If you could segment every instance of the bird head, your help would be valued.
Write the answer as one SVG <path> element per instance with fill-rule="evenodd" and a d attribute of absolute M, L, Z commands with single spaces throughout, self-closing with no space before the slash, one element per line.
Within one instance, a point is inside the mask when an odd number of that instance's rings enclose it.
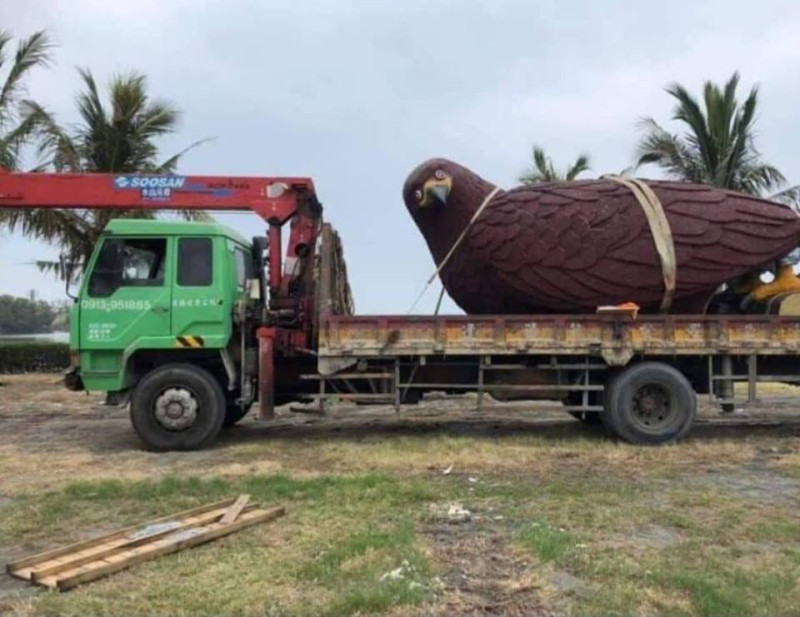
<path fill-rule="evenodd" d="M 407 208 L 428 242 L 429 246 L 437 259 L 443 247 L 449 247 L 457 236 L 464 228 L 485 197 L 492 191 L 494 186 L 470 170 L 452 161 L 442 158 L 433 158 L 416 167 L 407 177 L 403 190 L 403 198 Z"/>
<path fill-rule="evenodd" d="M 453 168 L 455 164 L 445 159 L 431 159 L 414 169 L 408 177 L 403 190 L 403 198 L 412 215 L 419 210 L 446 206 L 453 188 Z"/>
<path fill-rule="evenodd" d="M 426 218 L 435 217 L 437 212 L 443 215 L 447 210 L 452 215 L 454 210 L 461 214 L 471 214 L 470 210 L 476 209 L 482 198 L 491 191 L 492 185 L 481 178 L 467 168 L 444 158 L 435 158 L 422 163 L 409 174 L 403 189 L 404 202 L 414 218 L 418 220 L 418 216 L 424 214 Z"/>

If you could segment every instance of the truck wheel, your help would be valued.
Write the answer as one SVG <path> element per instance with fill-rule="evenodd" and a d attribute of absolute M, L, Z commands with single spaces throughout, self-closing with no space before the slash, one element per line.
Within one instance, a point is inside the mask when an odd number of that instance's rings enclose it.
<path fill-rule="evenodd" d="M 654 445 L 680 439 L 690 430 L 696 415 L 696 395 L 690 383 L 683 374 L 670 365 L 656 362 L 647 362 L 634 365 L 618 374 L 606 388 L 605 409 L 600 419 L 609 431 L 633 444 Z"/>
<path fill-rule="evenodd" d="M 223 423 L 223 427 L 230 427 L 234 425 L 244 418 L 252 407 L 249 405 L 244 408 L 229 400 L 226 407 L 225 415 Z"/>
<path fill-rule="evenodd" d="M 218 434 L 225 418 L 225 398 L 221 388 L 213 376 L 203 369 L 189 364 L 170 364 L 155 369 L 146 375 L 136 387 L 131 402 L 131 419 L 135 430 L 148 449 L 159 451 L 197 449 L 212 440 Z"/>

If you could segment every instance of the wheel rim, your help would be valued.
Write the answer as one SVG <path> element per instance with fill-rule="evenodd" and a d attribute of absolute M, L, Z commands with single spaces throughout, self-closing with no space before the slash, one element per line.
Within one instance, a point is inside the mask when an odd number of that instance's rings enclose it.
<path fill-rule="evenodd" d="M 193 393 L 185 388 L 169 388 L 164 391 L 156 398 L 154 406 L 154 414 L 157 422 L 164 428 L 171 431 L 180 431 L 188 429 L 195 423 L 198 413 L 198 403 Z"/>
<path fill-rule="evenodd" d="M 676 402 L 667 388 L 659 384 L 651 383 L 640 387 L 634 394 L 632 403 L 633 419 L 640 429 L 646 432 L 658 433 L 672 423 L 678 411 Z"/>

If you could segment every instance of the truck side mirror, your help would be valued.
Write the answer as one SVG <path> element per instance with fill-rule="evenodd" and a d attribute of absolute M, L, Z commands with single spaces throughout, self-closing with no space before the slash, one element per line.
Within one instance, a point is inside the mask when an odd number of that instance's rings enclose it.
<path fill-rule="evenodd" d="M 59 262 L 60 270 L 65 282 L 65 292 L 68 297 L 74 301 L 78 300 L 77 296 L 73 295 L 70 290 L 72 280 L 74 273 L 74 262 L 62 253 L 59 256 Z"/>

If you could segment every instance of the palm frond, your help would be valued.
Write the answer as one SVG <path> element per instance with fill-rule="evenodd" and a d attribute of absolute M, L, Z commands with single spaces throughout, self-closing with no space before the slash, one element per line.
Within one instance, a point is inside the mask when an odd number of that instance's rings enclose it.
<path fill-rule="evenodd" d="M 542 147 L 533 147 L 533 158 L 535 167 L 539 174 L 544 177 L 551 175 L 552 170 L 552 166 Z"/>
<path fill-rule="evenodd" d="M 791 207 L 796 211 L 800 211 L 800 185 L 796 185 L 769 196 L 768 199 Z"/>
<path fill-rule="evenodd" d="M 48 66 L 50 59 L 50 55 L 53 45 L 46 32 L 42 30 L 34 33 L 29 37 L 20 41 L 11 67 L 0 90 L 0 109 L 7 119 L 9 112 L 8 107 L 14 103 L 22 88 L 24 78 L 31 69 L 37 66 Z M 9 41 L 9 36 L 7 32 L 3 32 L 0 40 L 4 47 Z"/>
<path fill-rule="evenodd" d="M 721 185 L 736 188 L 736 176 L 740 174 L 739 168 L 745 164 L 747 158 L 754 158 L 759 156 L 755 147 L 752 132 L 752 125 L 754 121 L 758 98 L 758 90 L 755 86 L 751 91 L 742 107 L 736 114 L 734 118 L 732 131 L 735 137 L 725 161 L 725 176 Z"/>
<path fill-rule="evenodd" d="M 570 181 L 575 179 L 579 174 L 590 169 L 590 161 L 588 155 L 582 153 L 571 166 L 563 173 L 555 169 L 552 159 L 546 155 L 544 149 L 538 146 L 533 146 L 532 153 L 533 166 L 519 176 L 517 180 L 523 184 L 531 184 L 566 180 Z"/>
<path fill-rule="evenodd" d="M 174 132 L 181 115 L 179 110 L 171 104 L 163 102 L 153 102 L 143 109 L 136 119 L 136 129 L 138 133 L 144 137 L 150 138 Z"/>
<path fill-rule="evenodd" d="M 699 155 L 693 149 L 691 145 L 684 142 L 679 136 L 671 134 L 662 127 L 652 118 L 644 118 L 639 123 L 641 128 L 645 133 L 637 147 L 635 169 L 647 164 L 654 163 L 665 169 L 670 177 L 681 180 L 695 182 L 703 182 L 702 163 L 699 159 Z"/>
<path fill-rule="evenodd" d="M 99 123 L 104 123 L 106 116 L 102 101 L 99 93 L 95 79 L 89 70 L 85 68 L 78 68 L 78 72 L 83 82 L 85 90 L 79 93 L 76 99 L 78 109 L 84 123 L 88 127 L 93 127 Z"/>
<path fill-rule="evenodd" d="M 652 119 L 646 119 L 639 124 L 643 135 L 636 150 L 637 166 L 649 163 L 656 163 L 671 177 L 689 181 L 705 183 L 761 196 L 776 191 L 787 181 L 777 168 L 764 162 L 755 145 L 754 128 L 758 103 L 758 86 L 753 87 L 741 106 L 736 96 L 740 78 L 735 72 L 722 87 L 708 81 L 703 85 L 703 109 L 696 99 L 680 84 L 672 84 L 666 90 L 677 102 L 672 118 L 685 125 L 686 130 L 680 135 L 670 133 Z M 790 199 L 792 192 L 787 192 L 785 198 Z"/>
<path fill-rule="evenodd" d="M 190 151 L 204 144 L 214 140 L 214 136 L 209 138 L 201 139 L 191 144 L 161 163 L 152 170 L 156 173 L 175 173 L 178 163 L 183 156 Z"/>
<path fill-rule="evenodd" d="M 13 40 L 13 36 L 10 31 L 3 29 L 0 32 L 0 70 L 6 63 L 8 58 L 6 52 L 6 48 L 9 43 Z"/>
<path fill-rule="evenodd" d="M 47 157 L 57 172 L 82 172 L 81 156 L 78 150 L 78 146 L 70 135 L 58 124 L 53 115 L 37 102 L 29 100 L 21 101 L 21 109 L 24 118 L 33 124 L 37 139 L 37 155 Z"/>
<path fill-rule="evenodd" d="M 707 120 L 698 103 L 681 84 L 673 84 L 667 88 L 667 92 L 678 101 L 673 113 L 673 119 L 683 122 L 689 126 L 690 130 L 689 140 L 698 150 L 707 168 L 711 170 L 716 168 L 715 154 L 711 136 L 708 131 Z"/>
<path fill-rule="evenodd" d="M 746 193 L 756 195 L 761 195 L 767 192 L 775 191 L 785 184 L 786 179 L 782 173 L 775 167 L 764 163 L 748 163 L 739 170 L 739 176 L 736 180 L 735 185 L 731 187 Z"/>
<path fill-rule="evenodd" d="M 591 169 L 590 164 L 590 157 L 586 154 L 581 154 L 567 171 L 564 178 L 569 181 L 575 180 L 578 175 Z"/>
<path fill-rule="evenodd" d="M 75 284 L 81 276 L 83 265 L 79 257 L 62 254 L 60 261 L 44 260 L 38 260 L 33 263 L 40 272 L 47 274 L 53 274 L 60 280 L 65 281 L 69 278 L 70 284 Z"/>

